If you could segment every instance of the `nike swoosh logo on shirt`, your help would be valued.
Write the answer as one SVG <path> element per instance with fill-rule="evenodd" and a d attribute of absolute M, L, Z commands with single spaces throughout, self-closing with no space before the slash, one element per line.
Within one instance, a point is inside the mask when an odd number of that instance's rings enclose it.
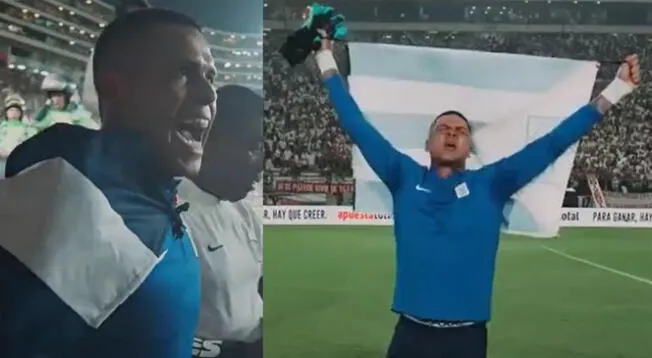
<path fill-rule="evenodd" d="M 427 192 L 425 193 L 430 193 L 432 192 L 428 189 L 423 187 L 418 184 L 415 187 L 416 190 L 418 191 Z"/>
<path fill-rule="evenodd" d="M 208 245 L 208 248 L 209 252 L 214 252 L 220 249 L 224 246 L 222 243 L 221 245 L 211 246 L 213 245 Z"/>

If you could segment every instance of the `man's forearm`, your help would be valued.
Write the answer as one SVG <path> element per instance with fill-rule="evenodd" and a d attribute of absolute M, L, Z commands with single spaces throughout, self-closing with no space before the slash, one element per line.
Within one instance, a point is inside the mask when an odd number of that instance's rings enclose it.
<path fill-rule="evenodd" d="M 629 73 L 630 80 L 624 79 L 618 76 L 608 85 L 601 92 L 591 103 L 591 104 L 600 114 L 605 115 L 608 110 L 615 104 L 621 102 L 619 101 L 634 90 L 635 86 L 632 82 L 631 76 L 633 76 L 631 66 L 633 65 L 630 65 L 629 69 L 620 69 L 619 72 Z M 638 73 L 638 67 L 636 64 L 636 71 L 634 72 Z"/>
<path fill-rule="evenodd" d="M 587 105 L 584 106 L 566 119 L 548 134 L 532 142 L 518 152 L 498 162 L 499 172 L 510 174 L 510 178 L 501 177 L 497 182 L 501 190 L 506 196 L 510 196 L 542 172 L 569 148 L 572 144 L 577 142 L 584 135 L 589 132 L 594 125 L 598 123 L 614 104 L 631 92 L 633 88 L 623 80 L 617 78 Z"/>
<path fill-rule="evenodd" d="M 322 73 L 324 85 L 329 94 L 330 102 L 335 110 L 340 125 L 358 147 L 369 165 L 382 181 L 392 188 L 398 180 L 397 167 L 401 158 L 400 154 L 382 134 L 368 122 L 364 115 L 344 84 L 344 80 L 340 76 L 331 52 L 326 51 L 318 54 L 317 62 Z"/>
<path fill-rule="evenodd" d="M 600 114 L 605 115 L 608 110 L 614 105 L 603 96 L 601 95 L 600 94 L 591 101 L 591 105 L 595 107 Z"/>
<path fill-rule="evenodd" d="M 330 69 L 323 72 L 322 73 L 322 78 L 325 79 L 338 74 L 338 71 L 334 69 Z"/>

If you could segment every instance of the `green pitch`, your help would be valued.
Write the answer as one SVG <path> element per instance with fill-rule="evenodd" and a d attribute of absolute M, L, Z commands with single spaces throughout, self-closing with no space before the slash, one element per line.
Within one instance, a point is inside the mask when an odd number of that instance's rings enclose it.
<path fill-rule="evenodd" d="M 556 240 L 536 240 L 505 236 L 501 243 L 495 285 L 493 320 L 490 326 L 490 358 L 652 358 L 652 230 L 620 229 L 566 229 Z M 394 251 L 391 229 L 375 227 L 329 227 L 265 226 L 265 237 L 265 321 L 264 328 L 265 358 L 382 358 L 392 332 L 395 317 L 389 310 L 393 284 Z M 567 254 L 583 261 L 572 260 Z"/>

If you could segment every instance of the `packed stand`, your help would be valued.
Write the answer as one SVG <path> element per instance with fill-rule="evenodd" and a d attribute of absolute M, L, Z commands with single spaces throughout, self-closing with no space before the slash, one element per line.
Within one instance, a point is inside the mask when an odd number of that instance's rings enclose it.
<path fill-rule="evenodd" d="M 264 75 L 265 91 L 265 170 L 284 176 L 297 176 L 302 173 L 318 173 L 330 178 L 345 178 L 351 176 L 351 144 L 339 127 L 313 63 L 292 68 L 276 53 L 288 33 L 273 31 L 265 37 Z M 582 192 L 586 191 L 585 177 L 587 173 L 598 175 L 603 190 L 630 192 L 652 192 L 652 143 L 648 140 L 652 127 L 650 112 L 652 105 L 652 86 L 645 84 L 623 103 L 616 108 L 580 143 L 569 185 Z M 422 32 L 363 32 L 350 34 L 351 41 L 357 41 L 478 50 L 496 52 L 517 53 L 585 60 L 614 60 L 613 54 L 639 53 L 643 66 L 649 66 L 651 57 L 649 44 L 650 36 L 622 34 L 569 34 L 505 33 L 442 33 L 430 34 Z M 600 69 L 593 93 L 600 91 L 615 75 L 616 66 L 608 65 Z M 643 67 L 645 75 L 651 69 Z"/>
<path fill-rule="evenodd" d="M 265 64 L 263 72 L 264 76 L 264 103 L 265 159 L 264 171 L 284 175 L 296 176 L 303 172 L 314 172 L 326 176 L 348 177 L 352 176 L 351 167 L 351 143 L 334 121 L 334 110 L 329 106 L 327 96 L 321 85 L 314 64 L 309 62 L 292 69 L 276 52 L 283 41 L 282 37 L 265 42 L 264 51 Z"/>
<path fill-rule="evenodd" d="M 344 14 L 348 22 L 386 22 L 446 24 L 456 23 L 481 24 L 554 25 L 607 25 L 644 26 L 652 24 L 652 5 L 646 1 L 544 1 L 520 1 L 506 0 L 460 1 L 449 0 L 439 1 L 409 1 L 399 0 L 367 1 L 331 0 L 327 3 Z M 302 21 L 306 12 L 306 2 L 297 0 L 266 1 L 265 19 L 275 21 Z"/>

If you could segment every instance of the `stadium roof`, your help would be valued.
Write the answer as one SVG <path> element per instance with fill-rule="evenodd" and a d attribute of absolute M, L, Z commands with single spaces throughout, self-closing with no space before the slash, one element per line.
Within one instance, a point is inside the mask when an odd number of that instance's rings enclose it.
<path fill-rule="evenodd" d="M 148 0 L 155 7 L 159 6 L 182 12 L 196 19 L 200 24 L 214 29 L 218 28 L 226 32 L 234 32 L 238 34 L 252 37 L 261 37 L 262 33 L 262 2 L 255 0 L 222 1 L 214 0 L 194 1 L 182 0 Z M 118 3 L 123 0 L 92 0 L 98 4 L 102 2 L 106 5 Z"/>
<path fill-rule="evenodd" d="M 506 3 L 510 2 L 517 3 L 531 3 L 538 2 L 559 3 L 563 2 L 590 3 L 621 3 L 625 4 L 630 3 L 652 3 L 652 0 L 478 0 L 474 1 L 466 0 L 391 0 L 394 2 L 400 1 L 410 3 L 466 3 L 470 5 L 483 5 L 491 3 Z M 382 2 L 388 0 L 348 0 L 346 1 L 375 2 Z M 288 4 L 294 2 L 295 0 L 287 0 Z M 300 0 L 295 1 L 300 3 Z"/>

